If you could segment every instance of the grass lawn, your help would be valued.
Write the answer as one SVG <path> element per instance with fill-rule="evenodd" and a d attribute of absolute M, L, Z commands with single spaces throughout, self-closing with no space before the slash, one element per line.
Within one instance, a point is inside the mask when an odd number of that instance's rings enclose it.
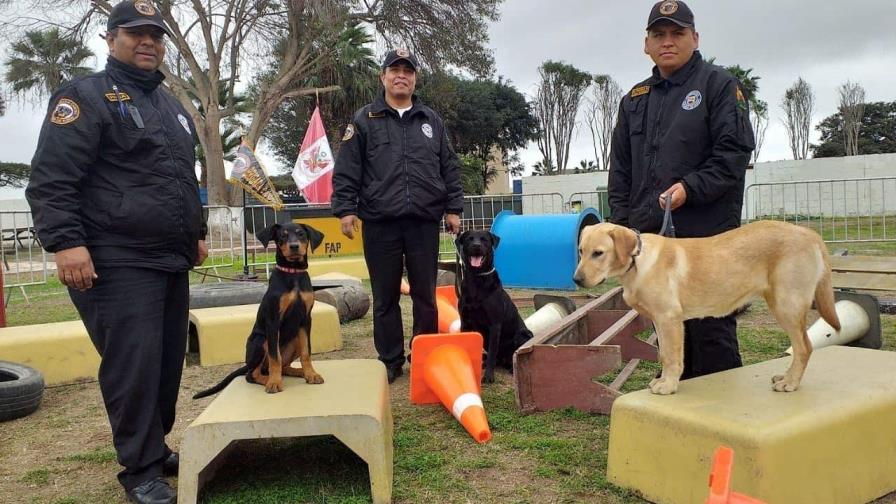
<path fill-rule="evenodd" d="M 497 373 L 497 383 L 483 387 L 483 397 L 493 434 L 492 442 L 478 446 L 441 406 L 410 406 L 407 374 L 390 387 L 394 420 L 394 503 L 646 503 L 631 492 L 610 485 L 605 479 L 610 417 L 586 414 L 570 409 L 522 416 L 515 407 L 512 377 L 504 371 Z M 119 469 L 111 443 L 111 435 L 96 382 L 47 388 L 41 409 L 29 416 L 0 425 L 0 501 L 42 504 L 64 504 L 125 502 L 115 477 Z M 278 439 L 241 442 L 212 481 L 203 488 L 202 503 L 365 503 L 370 499 L 366 465 L 338 441 L 329 437 L 296 440 Z M 6 310 L 10 326 L 76 319 L 77 315 L 63 287 L 53 277 L 46 285 L 29 287 L 30 306 L 17 294 Z M 745 365 L 782 356 L 789 340 L 759 302 L 738 320 L 741 347 Z M 177 421 L 168 442 L 176 449 L 184 430 L 212 399 L 193 401 L 188 397 L 220 379 L 237 366 L 199 367 L 191 355 L 185 368 Z M 344 349 L 320 356 L 316 359 L 376 358 L 372 343 L 372 318 L 369 312 L 364 318 L 342 325 Z M 642 363 L 627 384 L 625 391 L 642 389 L 659 367 L 654 363 Z M 884 350 L 896 352 L 896 316 L 883 315 Z M 402 301 L 406 332 L 410 326 L 410 304 L 406 296 Z M 514 297 L 531 297 L 531 291 L 510 291 Z M 232 271 L 218 270 L 224 276 L 242 271 L 238 265 Z M 202 278 L 194 273 L 192 280 L 198 283 Z M 878 502 L 896 502 L 892 496 Z M 694 475 L 704 483 L 706 474 Z"/>

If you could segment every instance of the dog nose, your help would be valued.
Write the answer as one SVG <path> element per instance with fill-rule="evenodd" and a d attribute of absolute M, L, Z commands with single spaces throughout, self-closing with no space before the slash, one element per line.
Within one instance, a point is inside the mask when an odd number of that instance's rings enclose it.
<path fill-rule="evenodd" d="M 298 251 L 299 249 L 299 244 L 297 243 L 290 243 L 289 246 L 290 250 L 293 251 Z"/>
<path fill-rule="evenodd" d="M 579 277 L 574 275 L 573 280 L 579 287 L 583 286 L 582 284 L 583 280 Z"/>

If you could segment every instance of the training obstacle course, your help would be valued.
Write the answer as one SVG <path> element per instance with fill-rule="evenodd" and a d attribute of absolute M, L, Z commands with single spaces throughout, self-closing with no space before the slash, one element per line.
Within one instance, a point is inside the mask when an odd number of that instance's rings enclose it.
<path fill-rule="evenodd" d="M 617 287 L 561 319 L 520 347 L 514 355 L 514 378 L 517 406 L 525 413 L 571 407 L 587 412 L 609 414 L 613 401 L 621 395 L 620 389 L 641 360 L 657 360 L 654 334 L 646 342 L 636 337 L 640 333 L 652 330 L 652 322 L 628 307 L 622 298 L 622 287 Z M 610 385 L 595 382 L 594 378 L 618 370 L 624 361 L 629 361 Z"/>
<path fill-rule="evenodd" d="M 261 386 L 238 379 L 229 384 L 187 428 L 181 441 L 178 486 L 178 502 L 182 504 L 196 504 L 200 487 L 212 477 L 218 466 L 226 461 L 227 446 L 238 440 L 333 435 L 368 464 L 372 499 L 375 504 L 391 503 L 393 467 L 393 424 L 389 391 L 385 367 L 376 359 L 315 361 L 315 368 L 325 379 L 325 384 L 309 385 L 300 378 L 284 377 L 284 391 L 268 395 Z M 279 470 L 289 470 L 288 464 Z"/>
<path fill-rule="evenodd" d="M 791 393 L 772 392 L 770 378 L 788 367 L 791 357 L 783 358 L 683 381 L 676 395 L 660 396 L 644 390 L 623 395 L 613 403 L 608 460 L 608 481 L 639 492 L 648 500 L 663 504 L 702 502 L 706 496 L 706 478 L 711 455 L 720 443 L 732 447 L 738 455 L 730 485 L 742 493 L 773 504 L 862 504 L 896 490 L 896 379 L 896 353 L 833 345 L 814 352 L 799 390 Z"/>

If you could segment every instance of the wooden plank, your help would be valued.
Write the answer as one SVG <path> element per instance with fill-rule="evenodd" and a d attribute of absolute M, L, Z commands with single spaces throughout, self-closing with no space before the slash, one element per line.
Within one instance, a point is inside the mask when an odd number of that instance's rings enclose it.
<path fill-rule="evenodd" d="M 832 256 L 830 259 L 833 272 L 860 272 L 890 274 L 896 275 L 896 257 L 866 256 Z"/>
<path fill-rule="evenodd" d="M 600 309 L 608 305 L 615 305 L 622 296 L 622 287 L 617 287 L 579 308 L 573 313 L 565 317 L 549 328 L 541 335 L 532 338 L 517 350 L 517 352 L 525 352 L 528 348 L 538 344 L 557 344 L 559 339 L 568 338 L 576 339 L 585 336 L 577 333 L 583 333 L 583 329 L 587 329 L 587 316 L 593 310 Z M 577 334 L 570 334 L 573 330 Z"/>
<path fill-rule="evenodd" d="M 896 291 L 896 274 L 867 273 L 853 272 L 835 272 L 832 273 L 832 280 L 834 288 L 862 290 L 883 291 Z"/>
<path fill-rule="evenodd" d="M 619 391 L 626 382 L 637 367 L 642 359 L 634 358 L 636 359 L 631 359 L 608 387 L 614 390 Z M 646 343 L 652 346 L 656 344 L 658 337 L 657 333 L 655 331 L 648 339 Z"/>

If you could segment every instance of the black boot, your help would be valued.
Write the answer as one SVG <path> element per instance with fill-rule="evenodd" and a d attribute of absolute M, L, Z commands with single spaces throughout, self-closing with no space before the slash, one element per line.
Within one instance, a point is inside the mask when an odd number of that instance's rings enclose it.
<path fill-rule="evenodd" d="M 133 503 L 142 504 L 175 504 L 177 500 L 175 491 L 165 480 L 160 477 L 156 477 L 141 484 L 131 490 L 126 492 L 128 501 Z"/>

